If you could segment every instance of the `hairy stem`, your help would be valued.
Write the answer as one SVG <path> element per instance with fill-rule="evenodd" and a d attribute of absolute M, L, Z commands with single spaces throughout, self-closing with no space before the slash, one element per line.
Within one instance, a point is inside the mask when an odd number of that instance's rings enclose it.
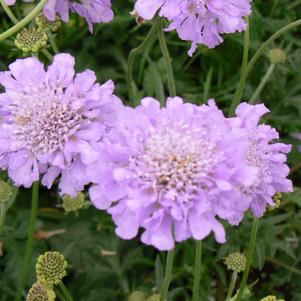
<path fill-rule="evenodd" d="M 236 297 L 235 301 L 239 301 L 242 299 L 243 293 L 247 284 L 249 274 L 251 265 L 252 264 L 255 246 L 257 234 L 259 223 L 259 219 L 255 217 L 254 217 L 251 234 L 250 242 L 248 247 L 247 258 L 246 266 L 244 270 L 243 276 L 238 293 L 237 297 Z"/>
<path fill-rule="evenodd" d="M 12 22 L 16 24 L 17 22 L 18 24 L 18 20 L 10 9 L 8 5 L 6 4 L 5 0 L 0 0 L 1 5 L 3 9 L 7 15 L 11 20 Z"/>
<path fill-rule="evenodd" d="M 167 73 L 167 77 L 168 83 L 169 93 L 171 97 L 177 96 L 176 95 L 176 87 L 175 82 L 173 69 L 172 65 L 172 61 L 168 50 L 165 38 L 164 33 L 162 26 L 162 24 L 160 21 L 160 28 L 158 36 L 160 45 L 161 52 L 165 61 Z"/>
<path fill-rule="evenodd" d="M 32 254 L 35 228 L 37 213 L 38 206 L 39 190 L 39 182 L 36 182 L 33 184 L 32 191 L 31 212 L 29 225 L 28 230 L 28 237 L 26 246 L 24 259 L 21 272 L 20 275 L 15 301 L 20 301 L 21 299 L 24 288 L 25 285 L 28 272 Z"/>
<path fill-rule="evenodd" d="M 226 300 L 224 301 L 230 301 L 234 290 L 237 278 L 237 272 L 233 272 L 231 279 L 230 285 L 228 291 L 226 298 Z"/>
<path fill-rule="evenodd" d="M 196 248 L 195 261 L 194 274 L 193 293 L 192 301 L 199 301 L 200 299 L 200 287 L 201 269 L 202 251 L 202 241 L 196 241 Z"/>
<path fill-rule="evenodd" d="M 244 34 L 244 44 L 243 57 L 241 71 L 240 80 L 233 98 L 229 112 L 229 116 L 233 116 L 236 108 L 239 104 L 241 100 L 246 80 L 247 76 L 247 70 L 249 55 L 250 34 L 249 27 L 249 17 L 246 17 L 247 27 L 247 28 Z"/>
<path fill-rule="evenodd" d="M 6 215 L 6 204 L 2 202 L 0 202 L 0 235 L 2 231 L 2 228 L 4 227 Z"/>
<path fill-rule="evenodd" d="M 39 4 L 24 18 L 21 20 L 19 22 L 9 29 L 1 34 L 0 35 L 0 42 L 8 38 L 15 33 L 21 29 L 34 19 L 41 11 L 48 0 L 41 0 Z"/>
<path fill-rule="evenodd" d="M 165 275 L 161 291 L 160 297 L 160 301 L 166 301 L 166 296 L 167 298 L 168 291 L 172 276 L 173 263 L 174 259 L 174 254 L 175 250 L 173 249 L 167 253 L 167 257 Z"/>
<path fill-rule="evenodd" d="M 62 281 L 60 281 L 59 284 L 58 284 L 64 296 L 66 301 L 73 301 L 73 299 L 68 290 Z"/>
<path fill-rule="evenodd" d="M 249 102 L 251 104 L 255 104 L 257 102 L 260 95 L 265 86 L 269 80 L 275 68 L 275 64 L 271 64 L 268 69 L 266 73 L 262 79 L 259 85 L 252 96 Z"/>

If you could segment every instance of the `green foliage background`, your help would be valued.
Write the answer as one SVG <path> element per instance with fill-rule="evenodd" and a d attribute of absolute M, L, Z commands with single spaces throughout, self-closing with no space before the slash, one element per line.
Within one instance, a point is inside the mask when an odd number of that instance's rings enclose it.
<path fill-rule="evenodd" d="M 27 289 L 35 280 L 34 265 L 38 255 L 49 249 L 62 251 L 71 265 L 66 283 L 76 301 L 110 301 L 125 300 L 130 292 L 139 289 L 149 293 L 158 291 L 162 282 L 165 256 L 150 247 L 143 246 L 138 239 L 122 242 L 114 233 L 114 226 L 108 215 L 91 207 L 80 212 L 77 217 L 71 214 L 67 215 L 57 206 L 61 201 L 55 188 L 51 191 L 42 190 L 40 201 L 37 230 L 50 231 L 64 228 L 64 233 L 55 235 L 51 239 L 35 240 L 30 276 L 27 280 Z M 293 171 L 291 176 L 294 181 L 295 193 L 284 195 L 281 208 L 276 211 L 268 212 L 261 221 L 256 248 L 254 263 L 250 277 L 253 293 L 244 300 L 256 301 L 271 294 L 293 301 L 301 301 L 301 221 L 300 156 L 298 152 L 298 142 L 292 138 L 291 133 L 301 132 L 301 27 L 280 37 L 272 46 L 284 49 L 288 56 L 287 63 L 278 66 L 261 95 L 261 99 L 272 111 L 264 120 L 280 130 L 284 140 L 294 144 L 294 149 L 288 159 Z M 150 23 L 138 27 L 130 14 L 134 1 L 112 0 L 116 17 L 110 24 L 95 25 L 94 35 L 90 35 L 84 19 L 73 14 L 69 23 L 63 25 L 57 36 L 57 43 L 61 52 L 69 52 L 75 56 L 78 71 L 90 68 L 95 71 L 101 83 L 111 78 L 116 84 L 116 93 L 127 105 L 134 101 L 128 99 L 126 81 L 126 62 L 130 50 L 140 44 L 150 28 Z M 178 39 L 176 33 L 165 33 L 173 62 L 178 95 L 190 102 L 200 104 L 212 97 L 227 112 L 239 80 L 242 54 L 243 34 L 227 35 L 222 45 L 212 50 L 200 46 L 193 58 L 187 56 L 189 44 Z M 14 298 L 17 280 L 24 255 L 30 207 L 30 191 L 21 188 L 16 199 L 9 209 L 5 227 L 0 239 L 0 301 L 10 301 Z M 204 241 L 202 276 L 202 297 L 204 301 L 224 299 L 231 275 L 221 261 L 230 251 L 245 250 L 249 239 L 252 219 L 248 215 L 239 227 L 227 227 L 228 244 L 218 245 L 211 236 Z M 301 1 L 283 0 L 253 0 L 253 13 L 251 17 L 251 41 L 250 50 L 252 55 L 266 39 L 283 26 L 301 17 Z M 166 74 L 157 39 L 135 62 L 134 78 L 140 90 L 137 98 L 150 95 L 163 100 L 167 95 Z M 177 246 L 174 273 L 170 296 L 172 300 L 190 300 L 193 276 L 194 241 L 188 241 Z M 243 98 L 249 100 L 270 65 L 269 59 L 264 55 L 258 62 L 248 78 Z M 10 62 L 24 55 L 14 47 L 13 37 L 0 44 L 0 70 L 6 70 Z M 1 32 L 12 25 L 1 10 L 0 15 Z M 25 5 L 21 1 L 16 8 L 18 17 L 22 16 Z M 48 63 L 41 53 L 40 58 Z"/>

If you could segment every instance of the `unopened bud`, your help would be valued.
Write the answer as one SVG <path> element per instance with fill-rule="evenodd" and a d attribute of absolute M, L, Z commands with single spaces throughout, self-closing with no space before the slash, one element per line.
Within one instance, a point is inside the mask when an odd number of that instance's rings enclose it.
<path fill-rule="evenodd" d="M 9 201 L 12 196 L 13 192 L 11 185 L 1 180 L 0 181 L 0 203 L 4 203 L 8 201 Z"/>
<path fill-rule="evenodd" d="M 75 212 L 79 211 L 79 210 L 87 207 L 89 203 L 87 202 L 86 202 L 84 193 L 80 192 L 76 197 L 72 197 L 67 195 L 63 196 L 62 201 L 63 201 L 62 205 L 64 209 L 67 213 L 71 212 Z"/>
<path fill-rule="evenodd" d="M 37 28 L 23 28 L 17 36 L 15 40 L 15 45 L 24 52 L 37 52 L 47 44 L 48 37 L 47 36 L 44 32 Z"/>
<path fill-rule="evenodd" d="M 161 298 L 160 294 L 155 294 L 151 296 L 145 301 L 160 301 L 160 296 Z"/>
<path fill-rule="evenodd" d="M 282 194 L 279 192 L 277 192 L 272 198 L 275 204 L 273 206 L 269 206 L 266 208 L 270 211 L 272 211 L 279 208 L 281 204 Z"/>
<path fill-rule="evenodd" d="M 279 48 L 274 48 L 269 51 L 268 56 L 272 63 L 273 64 L 280 64 L 285 63 L 286 59 L 287 61 L 287 56 L 284 50 L 283 50 Z"/>
<path fill-rule="evenodd" d="M 38 282 L 34 283 L 36 284 L 33 284 L 27 296 L 26 301 L 54 301 L 56 296 L 54 291 L 43 284 Z"/>
<path fill-rule="evenodd" d="M 60 20 L 59 16 L 56 16 L 55 20 L 53 21 L 48 20 L 46 16 L 42 13 L 36 17 L 35 20 L 36 23 L 39 29 L 42 31 L 48 30 L 54 32 L 58 31 L 61 25 L 61 18 Z"/>
<path fill-rule="evenodd" d="M 46 252 L 45 254 L 39 256 L 36 266 L 36 273 L 38 281 L 46 285 L 51 286 L 55 284 L 58 284 L 62 278 L 63 278 L 67 275 L 67 271 L 66 271 L 68 264 L 64 257 L 61 253 L 54 251 L 50 252 Z"/>
<path fill-rule="evenodd" d="M 139 291 L 134 291 L 136 292 L 131 293 L 128 299 L 128 301 L 145 301 L 146 296 L 145 295 L 143 292 Z"/>
<path fill-rule="evenodd" d="M 278 299 L 274 296 L 270 295 L 260 300 L 261 301 L 286 301 L 283 299 Z"/>
<path fill-rule="evenodd" d="M 234 272 L 239 273 L 243 271 L 244 271 L 246 264 L 246 259 L 245 255 L 239 252 L 235 252 L 228 255 L 228 256 L 224 258 L 224 263 L 227 267 L 228 269 L 233 271 Z"/>

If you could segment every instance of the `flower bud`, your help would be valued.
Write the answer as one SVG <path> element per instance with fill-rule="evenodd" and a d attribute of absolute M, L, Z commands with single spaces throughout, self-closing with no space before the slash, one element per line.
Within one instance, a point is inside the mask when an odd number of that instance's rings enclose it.
<path fill-rule="evenodd" d="M 12 196 L 13 192 L 11 185 L 1 180 L 0 181 L 0 203 L 4 203 L 8 201 L 9 201 Z"/>
<path fill-rule="evenodd" d="M 277 192 L 272 198 L 275 203 L 273 206 L 269 206 L 266 208 L 270 211 L 272 211 L 279 208 L 281 204 L 282 194 L 279 192 Z"/>
<path fill-rule="evenodd" d="M 227 267 L 228 269 L 233 271 L 234 272 L 239 273 L 243 271 L 244 271 L 246 264 L 246 259 L 245 255 L 239 252 L 235 252 L 228 255 L 228 256 L 224 258 L 224 263 Z"/>
<path fill-rule="evenodd" d="M 37 28 L 23 28 L 17 36 L 15 40 L 15 45 L 24 52 L 37 52 L 47 44 L 48 37 L 47 36 L 44 32 Z"/>
<path fill-rule="evenodd" d="M 63 196 L 62 200 L 63 202 L 62 206 L 67 213 L 72 212 L 76 212 L 81 209 L 86 207 L 87 203 L 85 199 L 85 195 L 81 192 L 75 197 L 74 198 L 68 195 Z"/>
<path fill-rule="evenodd" d="M 59 17 L 57 15 L 54 21 L 52 21 L 48 20 L 44 14 L 42 13 L 36 17 L 35 20 L 36 23 L 38 27 L 41 31 L 48 31 L 57 32 L 61 25 L 61 21 Z"/>
<path fill-rule="evenodd" d="M 39 257 L 36 264 L 36 273 L 38 281 L 49 286 L 51 286 L 59 283 L 61 279 L 65 277 L 67 273 L 66 271 L 68 264 L 64 257 L 61 253 L 54 251 L 50 252 L 46 252 L 45 254 L 39 256 Z"/>
<path fill-rule="evenodd" d="M 153 295 L 146 300 L 147 301 L 160 301 L 160 296 L 161 298 L 160 294 L 155 294 Z"/>
<path fill-rule="evenodd" d="M 38 282 L 34 283 L 36 284 L 33 284 L 27 296 L 26 301 L 54 301 L 56 296 L 54 291 L 49 288 L 43 284 Z"/>
<path fill-rule="evenodd" d="M 144 301 L 146 297 L 144 293 L 140 291 L 136 291 L 132 293 L 131 294 L 128 299 L 128 301 Z"/>
<path fill-rule="evenodd" d="M 285 63 L 285 62 L 287 59 L 287 55 L 284 50 L 283 50 L 279 48 L 274 48 L 269 51 L 268 56 L 271 61 L 272 64 L 280 64 Z"/>

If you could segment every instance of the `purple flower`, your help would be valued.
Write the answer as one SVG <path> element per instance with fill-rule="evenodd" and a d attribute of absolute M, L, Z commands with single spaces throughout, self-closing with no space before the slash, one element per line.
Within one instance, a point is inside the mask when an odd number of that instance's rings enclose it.
<path fill-rule="evenodd" d="M 257 176 L 257 169 L 247 165 L 244 157 L 248 147 L 248 140 L 243 129 L 233 126 L 211 100 L 208 105 L 198 106 L 190 104 L 184 104 L 179 97 L 168 99 L 166 108 L 160 108 L 159 102 L 151 98 L 145 98 L 137 108 L 123 108 L 120 112 L 116 126 L 102 146 L 100 159 L 97 165 L 92 164 L 89 173 L 91 180 L 95 185 L 90 188 L 90 196 L 95 206 L 100 209 L 108 210 L 117 226 L 116 232 L 122 239 L 130 239 L 136 236 L 140 227 L 145 229 L 141 239 L 146 244 L 152 245 L 161 250 L 168 250 L 174 248 L 174 241 L 179 242 L 192 237 L 198 240 L 203 239 L 213 231 L 218 242 L 225 243 L 225 231 L 217 216 L 224 214 L 223 218 L 229 220 L 243 215 L 250 205 L 241 201 L 239 187 L 251 187 Z"/>
<path fill-rule="evenodd" d="M 50 188 L 56 178 L 61 175 L 59 187 L 62 193 L 73 196 L 87 185 L 86 166 L 98 160 L 98 145 L 103 137 L 109 132 L 115 118 L 115 113 L 120 104 L 119 99 L 113 95 L 114 86 L 113 82 L 109 81 L 103 85 L 95 83 L 96 77 L 93 71 L 87 70 L 75 75 L 74 66 L 75 62 L 73 57 L 68 54 L 57 54 L 46 72 L 44 66 L 35 58 L 18 59 L 9 66 L 10 71 L 0 72 L 0 84 L 6 89 L 0 96 L 0 167 L 6 170 L 17 186 L 30 187 L 34 181 L 38 181 L 40 174 L 44 175 L 42 181 L 44 185 Z"/>
<path fill-rule="evenodd" d="M 203 44 L 211 48 L 213 48 L 224 41 L 221 34 L 239 32 L 246 30 L 247 25 L 243 18 L 251 13 L 251 0 L 151 0 L 136 0 L 135 10 L 141 17 L 148 20 L 153 18 L 156 12 L 159 10 L 159 15 L 166 18 L 171 22 L 169 27 L 165 30 L 177 30 L 179 37 L 183 40 L 187 40 L 192 42 L 191 48 L 188 53 L 191 57 L 198 45 Z"/>
<path fill-rule="evenodd" d="M 245 129 L 249 140 L 249 146 L 245 156 L 248 165 L 258 168 L 258 175 L 256 181 L 250 187 L 241 187 L 242 200 L 250 204 L 250 207 L 255 216 L 261 217 L 265 211 L 267 205 L 274 205 L 272 197 L 278 192 L 290 192 L 293 190 L 291 181 L 286 178 L 289 173 L 289 168 L 286 164 L 287 156 L 291 149 L 291 145 L 287 145 L 282 143 L 272 143 L 274 140 L 279 138 L 278 132 L 273 128 L 267 125 L 258 125 L 260 118 L 269 111 L 263 104 L 257 105 L 251 105 L 243 103 L 238 106 L 236 111 L 237 117 L 232 120 L 233 126 Z"/>
<path fill-rule="evenodd" d="M 69 11 L 75 12 L 79 15 L 86 18 L 89 28 L 90 32 L 93 32 L 93 23 L 106 23 L 112 20 L 114 15 L 111 6 L 111 0 L 55 0 L 48 0 L 43 10 L 44 14 L 49 20 L 54 21 L 57 13 L 58 13 L 64 22 L 68 22 L 69 18 Z M 14 5 L 16 1 L 14 0 L 5 0 L 8 5 Z M 33 2 L 33 0 L 22 0 L 25 2 Z"/>

